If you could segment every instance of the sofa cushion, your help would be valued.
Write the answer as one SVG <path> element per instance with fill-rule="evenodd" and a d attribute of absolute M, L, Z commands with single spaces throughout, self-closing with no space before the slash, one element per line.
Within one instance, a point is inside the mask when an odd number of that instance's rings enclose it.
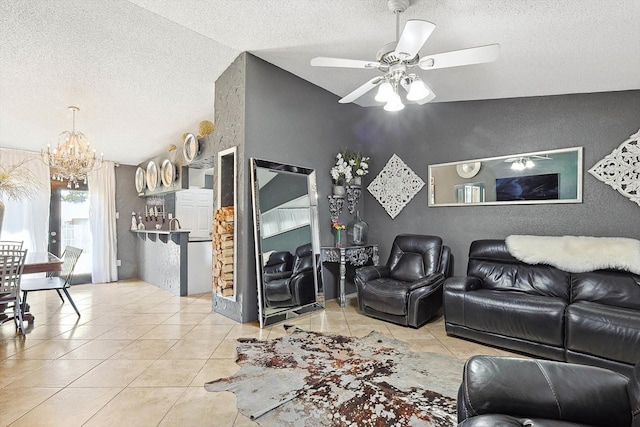
<path fill-rule="evenodd" d="M 571 277 L 571 302 L 586 301 L 596 302 L 610 306 L 622 307 L 640 311 L 640 276 L 631 273 L 620 271 L 601 270 L 599 271 L 584 273 L 574 273 Z"/>
<path fill-rule="evenodd" d="M 455 310 L 457 319 L 454 323 L 473 329 L 550 345 L 562 347 L 564 343 L 564 313 L 566 306 L 565 301 L 559 298 L 546 297 L 514 291 L 481 289 L 470 292 L 466 292 L 459 294 L 448 294 L 445 298 L 445 312 L 448 322 L 452 320 L 448 313 Z"/>
<path fill-rule="evenodd" d="M 530 265 L 522 263 L 510 255 L 503 240 L 481 240 L 473 242 L 470 249 L 467 275 L 480 278 L 483 282 L 482 287 L 486 289 L 501 290 L 513 290 L 533 295 L 555 297 L 568 302 L 570 298 L 570 274 L 554 267 L 543 265 Z"/>
<path fill-rule="evenodd" d="M 632 365 L 640 361 L 640 312 L 636 310 L 605 305 L 587 301 L 579 301 L 568 306 L 566 317 L 567 326 L 566 341 L 566 348 L 572 351 L 596 356 L 616 361 L 624 362 Z"/>

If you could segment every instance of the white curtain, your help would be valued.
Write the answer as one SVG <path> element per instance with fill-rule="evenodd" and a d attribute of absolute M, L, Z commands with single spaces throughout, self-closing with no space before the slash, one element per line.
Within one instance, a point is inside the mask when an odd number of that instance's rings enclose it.
<path fill-rule="evenodd" d="M 89 175 L 89 183 L 90 209 L 89 218 L 92 240 L 92 283 L 99 283 L 118 281 L 117 267 L 116 263 L 117 253 L 116 216 L 115 191 L 115 166 L 113 162 L 105 161 L 102 167 Z"/>
<path fill-rule="evenodd" d="M 24 160 L 28 162 L 22 166 L 31 170 L 37 182 L 38 192 L 33 198 L 16 201 L 11 200 L 4 196 L 0 195 L 5 206 L 2 229 L 0 239 L 24 241 L 24 247 L 31 252 L 48 252 L 49 209 L 51 192 L 49 167 L 42 162 L 39 153 L 5 149 L 0 149 L 0 164 L 6 167 L 19 163 Z"/>

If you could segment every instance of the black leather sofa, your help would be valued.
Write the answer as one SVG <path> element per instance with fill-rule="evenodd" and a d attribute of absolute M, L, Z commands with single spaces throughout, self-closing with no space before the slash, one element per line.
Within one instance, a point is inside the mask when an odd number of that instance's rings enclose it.
<path fill-rule="evenodd" d="M 457 407 L 459 427 L 531 426 L 574 427 L 578 426 L 605 427 L 640 427 L 640 363 L 627 377 L 617 372 L 597 367 L 551 361 L 491 356 L 474 356 L 465 363 L 462 382 L 458 394 Z"/>
<path fill-rule="evenodd" d="M 479 240 L 471 244 L 466 277 L 451 277 L 446 280 L 443 291 L 445 328 L 448 335 L 456 336 L 515 351 L 556 360 L 599 366 L 628 374 L 640 359 L 640 276 L 628 272 L 615 270 L 601 270 L 584 273 L 569 273 L 547 265 L 532 265 L 523 263 L 511 256 L 503 240 Z"/>

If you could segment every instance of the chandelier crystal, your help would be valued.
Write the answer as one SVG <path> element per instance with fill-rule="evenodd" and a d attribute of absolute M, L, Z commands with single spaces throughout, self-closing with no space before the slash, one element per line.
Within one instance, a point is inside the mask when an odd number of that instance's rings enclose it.
<path fill-rule="evenodd" d="M 96 150 L 91 148 L 90 143 L 83 133 L 75 131 L 75 113 L 80 109 L 75 106 L 70 106 L 73 116 L 73 124 L 72 131 L 65 131 L 60 134 L 60 140 L 56 148 L 52 150 L 49 143 L 46 149 L 41 150 L 42 161 L 51 168 L 52 174 L 51 179 L 61 181 L 68 181 L 67 188 L 79 188 L 80 182 L 87 183 L 87 176 L 90 171 L 99 169 L 103 163 L 103 153 L 96 159 Z"/>

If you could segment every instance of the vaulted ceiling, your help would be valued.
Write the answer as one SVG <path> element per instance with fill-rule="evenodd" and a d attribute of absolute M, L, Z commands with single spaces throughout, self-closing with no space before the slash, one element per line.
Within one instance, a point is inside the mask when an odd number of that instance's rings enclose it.
<path fill-rule="evenodd" d="M 337 95 L 336 101 L 379 73 L 375 70 L 315 68 L 308 64 L 314 56 L 330 56 L 374 61 L 378 49 L 395 38 L 395 19 L 385 0 L 4 0 L 0 2 L 0 147 L 38 151 L 48 143 L 57 144 L 57 134 L 71 128 L 70 104 L 80 106 L 75 127 L 86 134 L 107 159 L 133 165 L 163 152 L 170 143 L 180 143 L 183 132 L 196 132 L 199 121 L 213 118 L 215 80 L 241 52 L 247 51 Z M 410 8 L 401 15 L 401 26 L 408 18 L 432 21 L 437 27 L 420 53 L 429 54 L 494 43 L 501 44 L 501 55 L 495 63 L 420 72 L 423 78 L 438 96 L 433 102 L 442 102 L 640 89 L 640 0 L 412 0 Z"/>

